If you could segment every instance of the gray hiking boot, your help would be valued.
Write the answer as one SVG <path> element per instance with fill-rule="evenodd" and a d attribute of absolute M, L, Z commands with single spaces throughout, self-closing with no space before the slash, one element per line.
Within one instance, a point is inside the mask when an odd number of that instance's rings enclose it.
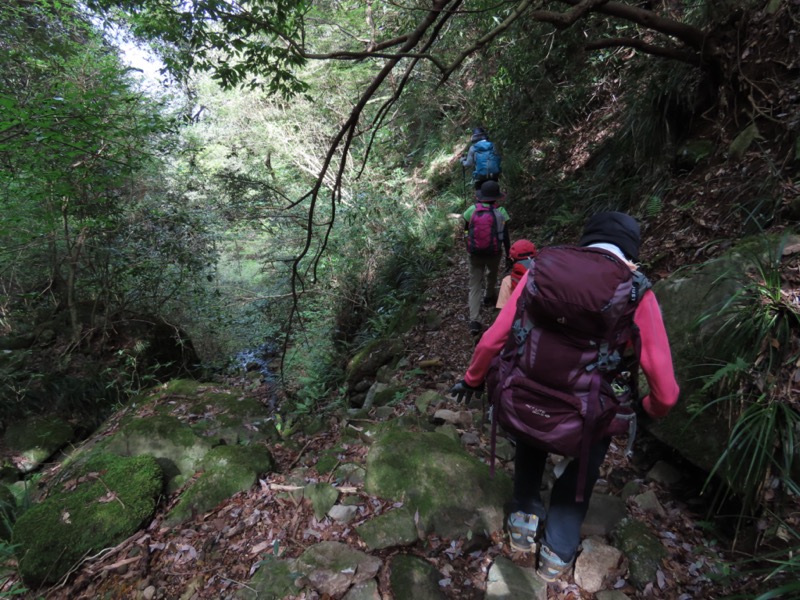
<path fill-rule="evenodd" d="M 564 561 L 546 546 L 542 545 L 540 550 L 537 574 L 544 580 L 548 582 L 552 582 L 556 580 L 562 575 L 570 570 L 574 563 L 574 558 L 567 562 Z"/>
<path fill-rule="evenodd" d="M 511 547 L 515 550 L 522 552 L 536 552 L 536 537 L 539 526 L 539 519 L 538 515 L 525 513 L 521 511 L 516 511 L 509 515 L 506 523 L 509 536 L 509 542 Z"/>

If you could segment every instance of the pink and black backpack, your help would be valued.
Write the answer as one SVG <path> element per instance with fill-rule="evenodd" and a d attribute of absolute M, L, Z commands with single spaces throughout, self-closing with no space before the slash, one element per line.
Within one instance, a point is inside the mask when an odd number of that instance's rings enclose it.
<path fill-rule="evenodd" d="M 622 354 L 632 348 L 638 363 L 639 337 L 633 318 L 640 298 L 650 286 L 649 281 L 612 253 L 598 248 L 563 246 L 544 248 L 531 261 L 526 286 L 519 298 L 513 329 L 503 350 L 493 361 L 487 380 L 493 415 L 492 449 L 498 422 L 507 432 L 533 446 L 564 456 L 576 457 L 579 461 L 579 473 L 584 472 L 591 444 L 607 436 L 621 433 L 619 419 L 631 419 L 633 410 L 622 406 L 612 384 L 622 368 Z M 583 496 L 583 482 L 578 487 L 579 501 Z"/>
<path fill-rule="evenodd" d="M 469 221 L 467 241 L 467 251 L 471 254 L 481 256 L 496 256 L 502 253 L 502 242 L 498 228 L 501 217 L 493 204 L 486 205 L 481 202 L 477 202 Z"/>

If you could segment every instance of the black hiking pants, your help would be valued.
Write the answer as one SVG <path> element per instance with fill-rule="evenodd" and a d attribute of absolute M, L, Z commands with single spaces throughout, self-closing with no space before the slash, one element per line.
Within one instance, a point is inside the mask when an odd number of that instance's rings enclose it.
<path fill-rule="evenodd" d="M 592 445 L 590 451 L 583 502 L 576 502 L 576 495 L 578 484 L 579 467 L 577 459 L 572 459 L 560 477 L 556 478 L 549 500 L 549 506 L 546 510 L 541 491 L 547 456 L 547 452 L 518 441 L 516 446 L 514 490 L 511 512 L 520 511 L 531 514 L 535 514 L 545 523 L 543 543 L 563 560 L 568 562 L 574 558 L 581 540 L 580 534 L 582 524 L 588 509 L 590 497 L 611 440 L 607 438 Z"/>

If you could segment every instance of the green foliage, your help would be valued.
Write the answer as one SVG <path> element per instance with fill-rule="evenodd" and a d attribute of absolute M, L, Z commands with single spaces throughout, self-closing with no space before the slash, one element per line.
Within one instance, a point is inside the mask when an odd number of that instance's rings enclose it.
<path fill-rule="evenodd" d="M 225 87 L 245 86 L 262 89 L 288 98 L 306 90 L 308 86 L 296 77 L 295 71 L 306 63 L 298 45 L 303 36 L 303 16 L 311 4 L 305 1 L 289 0 L 256 0 L 234 7 L 224 0 L 207 0 L 184 4 L 166 3 L 155 0 L 90 0 L 85 4 L 92 9 L 124 16 L 135 34 L 148 40 L 160 49 L 161 57 L 167 66 L 182 79 L 188 76 L 192 71 L 211 72 L 213 78 Z"/>
<path fill-rule="evenodd" d="M 723 412 L 733 425 L 726 447 L 711 475 L 722 475 L 731 486 L 723 495 L 739 490 L 744 515 L 751 515 L 759 509 L 765 491 L 776 477 L 784 488 L 795 495 L 800 488 L 793 478 L 793 466 L 797 451 L 795 439 L 800 427 L 800 413 L 783 383 L 793 378 L 800 353 L 797 336 L 800 329 L 800 313 L 792 297 L 783 291 L 780 266 L 784 241 L 776 247 L 767 239 L 764 248 L 752 249 L 748 255 L 753 266 L 746 274 L 733 275 L 739 284 L 737 291 L 722 305 L 710 311 L 700 319 L 698 324 L 714 328 L 706 354 L 719 361 L 721 366 L 707 380 L 703 390 L 716 395 L 702 410 L 714 408 Z"/>
<path fill-rule="evenodd" d="M 16 546 L 3 539 L 0 538 L 0 598 L 11 598 L 24 595 L 29 590 L 17 580 L 18 578 L 12 565 L 15 565 L 15 556 Z"/>

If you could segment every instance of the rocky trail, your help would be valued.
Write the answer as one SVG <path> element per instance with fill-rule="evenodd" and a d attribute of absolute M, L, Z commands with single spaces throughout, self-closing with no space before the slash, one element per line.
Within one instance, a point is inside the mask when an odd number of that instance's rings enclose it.
<path fill-rule="evenodd" d="M 614 443 L 602 471 L 595 498 L 585 528 L 588 537 L 583 553 L 594 561 L 580 561 L 574 574 L 546 587 L 532 575 L 533 557 L 512 551 L 501 532 L 449 538 L 439 532 L 422 531 L 418 512 L 413 518 L 419 534 L 396 544 L 365 543 L 364 525 L 376 517 L 404 510 L 404 501 L 382 499 L 365 491 L 364 472 L 371 445 L 370 427 L 383 423 L 419 423 L 444 431 L 484 464 L 489 460 L 489 430 L 481 417 L 484 407 L 475 399 L 468 407 L 457 406 L 446 390 L 464 374 L 473 346 L 466 315 L 467 264 L 463 257 L 455 257 L 446 274 L 433 283 L 419 313 L 425 318 L 402 338 L 406 352 L 398 367 L 381 373 L 387 385 L 402 384 L 404 391 L 387 404 L 371 408 L 365 417 L 351 418 L 343 414 L 327 416 L 318 434 L 296 433 L 270 445 L 276 468 L 260 477 L 256 485 L 175 527 L 165 523 L 164 517 L 177 502 L 177 493 L 164 498 L 156 516 L 146 527 L 117 546 L 84 558 L 59 584 L 27 596 L 62 600 L 84 598 L 202 599 L 223 598 L 445 598 L 458 599 L 543 597 L 560 599 L 689 598 L 719 598 L 746 591 L 752 580 L 742 572 L 731 578 L 729 562 L 735 559 L 706 522 L 705 499 L 699 495 L 702 481 L 689 467 L 645 434 L 639 435 L 632 460 L 625 457 L 622 446 Z M 332 573 L 300 590 L 272 581 L 256 583 L 260 577 L 285 569 L 286 560 L 306 556 L 311 548 L 332 548 L 338 554 L 349 548 L 360 553 L 358 572 L 373 574 L 364 581 L 350 578 L 342 585 Z M 612 528 L 627 515 L 643 526 L 649 544 L 655 542 L 660 559 L 645 582 L 632 561 L 611 549 Z M 322 513 L 309 488 L 332 483 L 335 506 Z M 404 581 L 399 575 L 401 563 L 415 556 L 427 572 Z M 499 469 L 511 474 L 513 450 L 501 445 L 498 454 Z M 254 390 L 245 380 L 239 382 L 249 395 L 268 394 L 265 386 Z M 310 584 L 291 569 L 285 577 Z M 484 308 L 483 322 L 490 322 L 494 311 Z M 342 465 L 350 465 L 349 475 L 341 476 Z"/>

